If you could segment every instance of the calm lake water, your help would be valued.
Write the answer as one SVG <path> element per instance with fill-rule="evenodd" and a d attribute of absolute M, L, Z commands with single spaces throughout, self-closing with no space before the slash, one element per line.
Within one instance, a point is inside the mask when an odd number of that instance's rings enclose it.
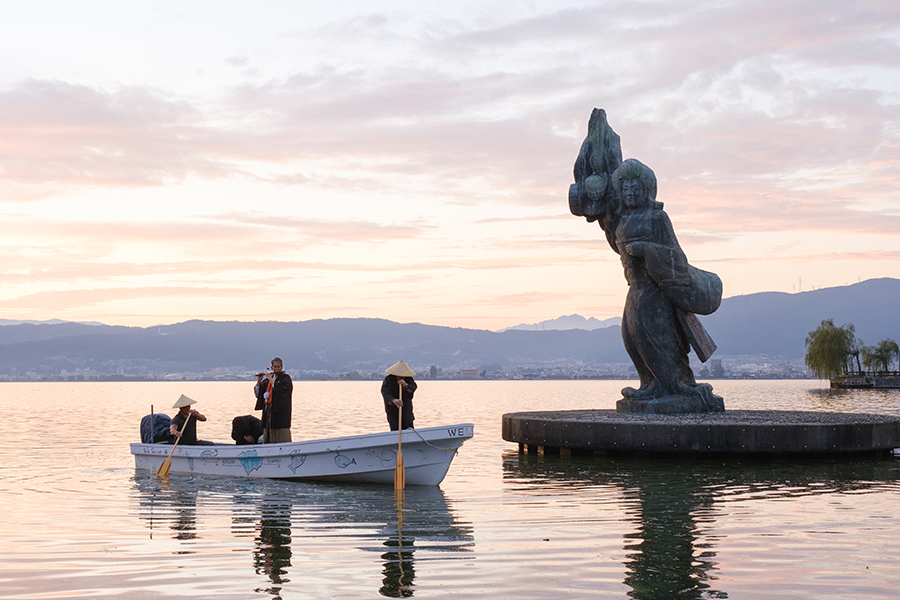
<path fill-rule="evenodd" d="M 139 440 L 139 419 L 151 409 L 174 415 L 171 405 L 184 392 L 210 420 L 198 426 L 202 438 L 229 442 L 232 417 L 253 412 L 252 383 L 82 383 L 0 384 L 0 405 L 7 421 L 0 453 L 0 598 L 262 599 L 415 597 L 420 598 L 660 599 L 731 598 L 875 599 L 900 598 L 900 460 L 894 458 L 795 460 L 528 457 L 500 438 L 501 414 L 521 410 L 613 408 L 625 381 L 421 382 L 416 396 L 417 426 L 474 422 L 476 437 L 463 446 L 441 488 L 409 488 L 400 507 L 391 489 L 176 475 L 167 484 L 135 468 L 127 443 Z M 311 439 L 386 429 L 377 382 L 296 382 L 294 396 L 293 438 Z M 900 414 L 900 391 L 831 391 L 820 381 L 713 381 L 729 409 L 775 409 Z"/>

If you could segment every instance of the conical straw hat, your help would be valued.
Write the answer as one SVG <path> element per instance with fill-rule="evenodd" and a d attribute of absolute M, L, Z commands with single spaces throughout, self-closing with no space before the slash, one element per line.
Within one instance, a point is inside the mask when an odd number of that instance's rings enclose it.
<path fill-rule="evenodd" d="M 400 360 L 386 370 L 386 374 L 402 377 L 414 377 L 415 375 L 414 371 L 402 360 Z"/>
<path fill-rule="evenodd" d="M 192 404 L 196 403 L 196 401 L 182 394 L 178 400 L 177 400 L 173 406 L 173 408 L 180 408 L 184 406 L 188 406 Z"/>

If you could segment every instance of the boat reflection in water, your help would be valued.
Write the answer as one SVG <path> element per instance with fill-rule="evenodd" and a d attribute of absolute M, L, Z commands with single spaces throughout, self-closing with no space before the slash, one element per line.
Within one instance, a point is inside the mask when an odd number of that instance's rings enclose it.
<path fill-rule="evenodd" d="M 542 455 L 508 452 L 503 455 L 504 481 L 522 495 L 574 494 L 604 496 L 597 502 L 615 505 L 623 509 L 634 529 L 623 533 L 625 584 L 631 590 L 627 595 L 635 600 L 728 598 L 727 590 L 718 589 L 716 543 L 725 539 L 713 532 L 717 519 L 727 512 L 722 504 L 758 500 L 775 501 L 806 496 L 861 492 L 896 486 L 900 473 L 897 461 L 889 457 L 828 459 L 776 459 L 718 458 L 581 457 L 562 455 Z M 598 530 L 607 525 L 598 521 Z"/>
<path fill-rule="evenodd" d="M 253 592 L 277 599 L 289 590 L 326 586 L 339 595 L 341 585 L 368 575 L 359 573 L 369 565 L 378 571 L 378 594 L 388 597 L 413 597 L 418 558 L 432 562 L 472 557 L 475 541 L 471 525 L 459 521 L 438 486 L 419 486 L 396 492 L 387 486 L 314 484 L 271 480 L 239 480 L 227 477 L 185 475 L 173 477 L 169 483 L 150 477 L 135 476 L 134 492 L 141 515 L 151 534 L 170 530 L 172 540 L 193 539 L 192 545 L 207 545 L 225 553 L 252 551 Z M 175 544 L 172 553 L 186 553 L 184 544 Z M 259 576 L 265 577 L 265 585 L 260 585 Z"/>

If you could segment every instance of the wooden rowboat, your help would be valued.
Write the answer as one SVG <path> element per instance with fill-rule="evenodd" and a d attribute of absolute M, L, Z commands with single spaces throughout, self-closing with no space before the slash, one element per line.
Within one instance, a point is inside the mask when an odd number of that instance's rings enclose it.
<path fill-rule="evenodd" d="M 393 484 L 398 442 L 398 432 L 380 432 L 371 434 L 298 442 L 249 445 L 222 444 L 187 446 L 177 446 L 172 456 L 171 473 L 195 473 L 244 477 L 360 483 Z M 407 485 L 438 486 L 444 478 L 459 447 L 474 435 L 474 424 L 456 424 L 447 426 L 403 430 L 402 447 Z M 136 468 L 155 472 L 172 451 L 172 445 L 159 443 L 131 443 Z"/>

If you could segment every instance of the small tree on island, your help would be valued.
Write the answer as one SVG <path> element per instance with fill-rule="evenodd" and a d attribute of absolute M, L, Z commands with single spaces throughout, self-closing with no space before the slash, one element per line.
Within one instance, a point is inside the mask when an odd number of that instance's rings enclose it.
<path fill-rule="evenodd" d="M 855 335 L 855 328 L 851 323 L 841 327 L 835 326 L 833 319 L 827 319 L 822 321 L 817 329 L 809 333 L 805 341 L 807 349 L 805 360 L 807 365 L 818 378 L 825 379 L 831 379 L 853 369 L 851 359 L 855 356 L 858 364 L 861 344 Z"/>

